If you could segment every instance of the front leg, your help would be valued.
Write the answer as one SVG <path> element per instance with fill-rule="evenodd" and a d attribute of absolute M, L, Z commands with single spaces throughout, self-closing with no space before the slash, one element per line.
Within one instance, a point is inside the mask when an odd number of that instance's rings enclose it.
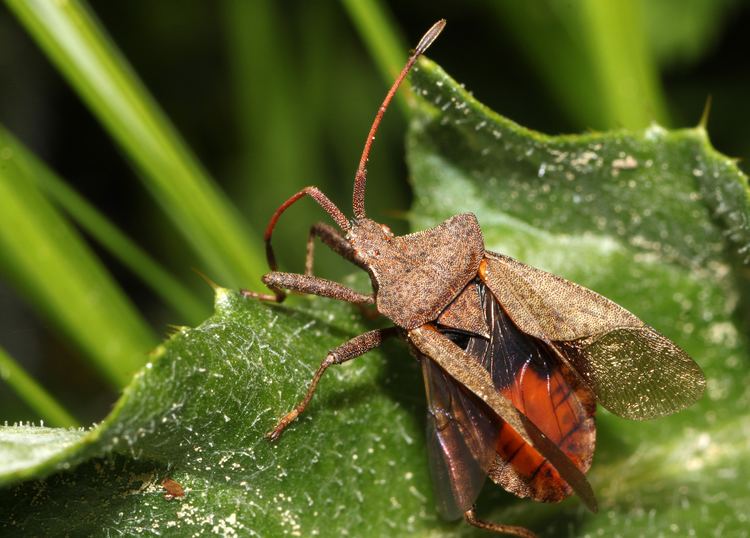
<path fill-rule="evenodd" d="M 339 364 L 355 358 L 381 345 L 385 338 L 396 335 L 398 328 L 392 327 L 390 328 L 373 330 L 353 338 L 329 352 L 315 373 L 305 396 L 294 408 L 281 419 L 273 430 L 265 436 L 272 441 L 277 440 L 288 425 L 292 422 L 306 409 L 324 372 L 332 365 Z"/>
<path fill-rule="evenodd" d="M 271 272 L 262 277 L 263 282 L 273 291 L 275 295 L 257 293 L 249 290 L 241 290 L 242 296 L 271 301 L 280 302 L 286 297 L 285 289 L 301 293 L 330 298 L 360 305 L 367 304 L 374 304 L 374 299 L 372 295 L 363 294 L 336 282 L 318 277 L 293 273 L 277 272 Z"/>
<path fill-rule="evenodd" d="M 306 246 L 305 275 L 295 275 L 296 277 L 309 277 L 304 281 L 300 278 L 290 278 L 291 273 L 282 273 L 275 271 L 275 266 L 271 266 L 272 272 L 263 277 L 264 283 L 272 290 L 273 294 L 256 292 L 245 289 L 240 290 L 245 297 L 250 297 L 265 301 L 281 303 L 286 299 L 285 289 L 348 301 L 357 304 L 368 304 L 374 301 L 361 300 L 363 296 L 336 283 L 329 285 L 330 281 L 314 277 L 313 273 L 314 247 L 315 237 L 320 238 L 323 243 L 345 259 L 361 267 L 361 264 L 356 260 L 354 251 L 346 239 L 332 226 L 319 222 L 310 227 Z M 268 254 L 270 260 L 276 261 L 269 249 Z M 356 300 L 351 300 L 342 297 L 354 297 L 356 293 Z"/>

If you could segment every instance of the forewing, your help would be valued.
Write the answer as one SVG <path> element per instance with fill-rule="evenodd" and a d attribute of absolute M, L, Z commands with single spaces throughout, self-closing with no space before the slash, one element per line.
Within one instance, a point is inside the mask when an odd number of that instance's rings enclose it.
<path fill-rule="evenodd" d="M 641 320 L 615 303 L 591 290 L 552 274 L 521 263 L 507 256 L 487 252 L 484 262 L 480 267 L 480 276 L 519 329 L 525 333 L 544 341 L 570 341 L 609 331 L 617 328 L 630 327 L 638 328 L 645 325 Z"/>
<path fill-rule="evenodd" d="M 443 517 L 449 520 L 458 519 L 473 505 L 480 492 L 494 458 L 494 448 L 498 433 L 498 420 L 487 406 L 472 394 L 468 393 L 440 368 L 427 357 L 420 355 L 427 399 L 427 443 L 430 468 L 437 499 L 438 510 Z"/>
<path fill-rule="evenodd" d="M 594 393 L 601 404 L 614 413 L 629 419 L 649 419 L 672 413 L 687 407 L 701 396 L 705 387 L 705 379 L 699 367 L 684 351 L 617 304 L 588 289 L 546 272 L 530 267 L 508 257 L 488 252 L 479 274 L 507 314 L 521 331 L 550 344 L 557 354 L 566 360 Z"/>

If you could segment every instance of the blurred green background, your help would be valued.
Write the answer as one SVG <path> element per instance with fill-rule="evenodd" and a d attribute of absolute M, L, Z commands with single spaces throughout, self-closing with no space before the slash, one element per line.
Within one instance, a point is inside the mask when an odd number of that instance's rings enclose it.
<path fill-rule="evenodd" d="M 349 213 L 352 177 L 373 115 L 409 47 L 437 18 L 448 18 L 448 28 L 428 54 L 490 107 L 523 125 L 549 133 L 645 127 L 654 120 L 668 127 L 693 126 L 700 120 L 708 95 L 714 97 L 707 130 L 717 150 L 742 159 L 750 154 L 750 108 L 743 105 L 750 88 L 746 38 L 750 6 L 731 0 L 553 1 L 389 2 L 156 1 L 68 3 L 58 8 L 51 3 L 9 0 L 0 9 L 0 306 L 0 379 L 0 420 L 86 424 L 104 417 L 131 373 L 173 325 L 194 325 L 211 312 L 212 293 L 193 268 L 226 286 L 256 288 L 264 265 L 261 233 L 273 209 L 304 185 L 316 184 Z M 402 143 L 410 109 L 404 92 L 383 123 L 371 160 L 367 212 L 402 233 L 408 230 L 405 217 L 411 201 Z M 326 216 L 309 201 L 296 205 L 281 222 L 275 240 L 283 269 L 302 270 L 307 227 Z M 317 272 L 336 279 L 351 267 L 321 252 Z M 46 399 L 36 382 L 52 396 Z"/>

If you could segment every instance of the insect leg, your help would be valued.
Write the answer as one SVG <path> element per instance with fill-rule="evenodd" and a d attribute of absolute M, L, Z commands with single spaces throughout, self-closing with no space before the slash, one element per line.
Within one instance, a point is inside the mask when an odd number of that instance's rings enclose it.
<path fill-rule="evenodd" d="M 271 271 L 276 271 L 278 267 L 271 242 L 273 232 L 280 217 L 288 208 L 304 196 L 309 196 L 322 207 L 343 230 L 348 230 L 352 227 L 350 223 L 344 215 L 327 196 L 320 191 L 317 187 L 312 186 L 308 186 L 293 195 L 277 208 L 270 220 L 265 231 L 264 236 L 267 260 Z M 267 301 L 282 302 L 285 298 L 284 292 L 277 289 L 273 289 L 274 295 L 241 290 L 245 296 Z"/>
<path fill-rule="evenodd" d="M 318 222 L 311 227 L 308 236 L 306 252 L 305 271 L 305 275 L 313 275 L 314 245 L 314 241 L 315 237 L 320 238 L 322 242 L 342 257 L 356 265 L 361 266 L 359 262 L 354 257 L 354 250 L 346 239 L 333 227 L 322 222 Z"/>
<path fill-rule="evenodd" d="M 324 372 L 332 365 L 339 364 L 355 358 L 381 345 L 385 338 L 396 335 L 398 330 L 394 327 L 389 328 L 373 330 L 353 338 L 329 352 L 316 371 L 309 386 L 305 397 L 288 413 L 281 419 L 273 430 L 265 436 L 272 441 L 277 440 L 288 425 L 294 421 L 305 409 L 308 405 Z"/>
<path fill-rule="evenodd" d="M 244 296 L 272 302 L 283 302 L 286 297 L 285 289 L 342 300 L 360 305 L 374 303 L 372 297 L 358 293 L 335 282 L 313 276 L 314 238 L 318 237 L 335 252 L 344 258 L 358 265 L 354 258 L 354 251 L 344 237 L 339 234 L 335 228 L 324 223 L 317 223 L 312 226 L 308 235 L 306 254 L 305 271 L 304 275 L 274 271 L 263 276 L 263 281 L 272 290 L 274 294 L 260 293 L 245 289 L 240 290 Z"/>
<path fill-rule="evenodd" d="M 503 534 L 524 538 L 537 538 L 537 535 L 524 527 L 500 524 L 486 521 L 477 518 L 473 507 L 464 513 L 464 518 L 466 522 L 474 526 L 494 533 Z"/>
<path fill-rule="evenodd" d="M 333 227 L 324 223 L 320 222 L 313 225 L 309 232 L 306 251 L 305 274 L 309 276 L 313 276 L 314 250 L 314 241 L 315 237 L 320 238 L 323 243 L 345 259 L 358 266 L 364 268 L 362 264 L 354 257 L 354 250 L 346 239 Z M 367 307 L 365 303 L 355 303 L 362 315 L 369 319 L 374 319 L 378 317 L 378 313 Z"/>
<path fill-rule="evenodd" d="M 281 302 L 286 295 L 284 289 L 302 293 L 325 297 L 357 304 L 374 304 L 374 299 L 372 295 L 363 294 L 333 281 L 313 276 L 294 273 L 272 272 L 263 276 L 262 280 L 273 291 L 275 295 L 257 293 L 249 290 L 241 290 L 242 296 L 277 302 Z"/>
<path fill-rule="evenodd" d="M 257 299 L 262 301 L 275 302 L 280 303 L 284 301 L 286 297 L 286 293 L 280 290 L 273 290 L 275 294 L 270 294 L 257 292 L 243 288 L 239 291 L 244 297 Z"/>

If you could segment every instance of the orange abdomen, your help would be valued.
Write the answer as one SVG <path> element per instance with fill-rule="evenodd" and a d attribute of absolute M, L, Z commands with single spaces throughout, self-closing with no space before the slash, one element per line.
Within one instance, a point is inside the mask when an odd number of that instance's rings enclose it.
<path fill-rule="evenodd" d="M 530 419 L 541 431 L 561 449 L 582 472 L 586 472 L 590 467 L 595 446 L 594 401 L 589 391 L 582 387 L 574 388 L 575 381 L 570 382 L 571 376 L 565 374 L 565 367 L 561 363 L 551 372 L 541 375 L 531 368 L 522 368 L 517 372 L 513 383 L 502 391 L 503 395 L 511 400 L 516 408 Z M 503 423 L 498 438 L 496 450 L 498 458 L 490 471 L 491 478 L 516 495 L 551 502 L 562 500 L 573 491 L 547 460 L 510 427 Z"/>

